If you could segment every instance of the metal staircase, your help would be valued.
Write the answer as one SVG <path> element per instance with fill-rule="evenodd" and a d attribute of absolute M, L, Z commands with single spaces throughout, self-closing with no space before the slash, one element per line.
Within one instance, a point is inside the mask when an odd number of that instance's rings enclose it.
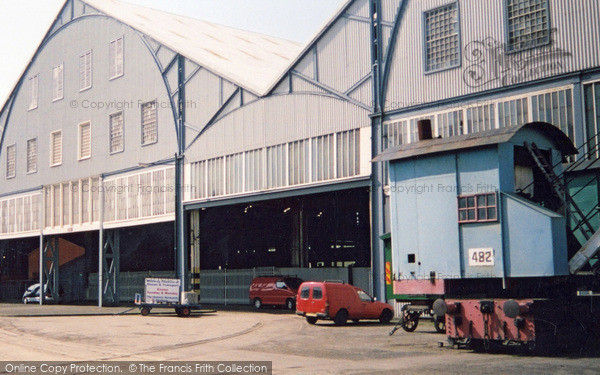
<path fill-rule="evenodd" d="M 556 165 L 552 165 L 546 159 L 542 151 L 533 143 L 530 144 L 525 141 L 524 145 L 556 196 L 560 199 L 566 217 L 572 225 L 567 225 L 572 234 L 579 232 L 581 236 L 586 240 L 582 247 L 573 255 L 569 261 L 569 269 L 572 274 L 578 273 L 589 264 L 594 272 L 600 265 L 600 231 L 596 231 L 590 222 L 599 212 L 599 208 L 597 204 L 588 214 L 584 214 L 580 207 L 575 202 L 574 197 L 582 191 L 594 181 L 594 178 L 573 194 L 570 194 L 566 184 L 574 180 L 572 179 L 565 183 L 565 174 L 579 168 L 583 165 L 585 166 L 579 170 L 583 171 L 589 169 L 598 159 L 591 161 L 584 157 L 571 164 L 558 176 L 554 170 L 560 163 Z M 585 147 L 591 142 L 587 141 L 580 149 Z M 596 151 L 588 150 L 590 154 Z"/>

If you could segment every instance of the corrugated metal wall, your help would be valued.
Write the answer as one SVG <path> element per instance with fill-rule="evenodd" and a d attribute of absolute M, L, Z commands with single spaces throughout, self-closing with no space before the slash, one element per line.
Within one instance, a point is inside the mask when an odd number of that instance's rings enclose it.
<path fill-rule="evenodd" d="M 394 56 L 387 95 L 387 110 L 403 109 L 409 103 L 417 104 L 431 102 L 505 86 L 518 75 L 518 82 L 525 82 L 575 71 L 597 67 L 600 63 L 598 48 L 600 44 L 600 3 L 596 1 L 565 0 L 550 0 L 550 9 L 551 27 L 557 29 L 552 33 L 553 45 L 516 53 L 505 53 L 502 45 L 505 41 L 504 19 L 505 15 L 504 2 L 493 0 L 464 0 L 459 2 L 460 16 L 462 63 L 460 67 L 424 75 L 423 52 L 423 12 L 451 2 L 447 0 L 423 0 L 421 1 L 409 1 L 402 23 Z M 470 70 L 475 71 L 475 76 L 482 75 L 481 80 L 475 81 L 468 75 Z M 487 46 L 496 41 L 501 49 L 491 51 Z M 480 63 L 478 52 L 483 52 L 486 62 Z M 526 72 L 519 69 L 525 64 L 530 64 Z M 491 52 L 501 53 L 494 58 Z M 507 82 L 503 83 L 502 77 L 507 77 Z M 485 45 L 476 43 L 485 40 Z"/>
<path fill-rule="evenodd" d="M 235 111 L 217 122 L 189 149 L 186 155 L 188 161 L 197 161 L 240 152 L 341 131 L 371 126 L 368 116 L 369 112 L 345 101 L 331 97 L 305 94 L 272 96 L 255 102 Z"/>

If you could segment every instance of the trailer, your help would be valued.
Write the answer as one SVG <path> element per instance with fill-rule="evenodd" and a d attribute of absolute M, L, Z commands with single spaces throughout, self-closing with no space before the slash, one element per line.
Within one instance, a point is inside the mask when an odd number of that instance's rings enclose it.
<path fill-rule="evenodd" d="M 145 283 L 144 300 L 142 300 L 142 294 L 135 293 L 134 304 L 139 307 L 141 315 L 148 316 L 153 308 L 173 308 L 179 317 L 190 317 L 192 310 L 200 310 L 201 306 L 198 303 L 198 295 L 193 292 L 180 292 L 180 280 L 176 279 L 145 278 Z"/>
<path fill-rule="evenodd" d="M 600 338 L 600 283 L 599 271 L 600 233 L 598 229 L 598 202 L 580 204 L 577 194 L 590 184 L 579 181 L 579 186 L 571 190 L 569 173 L 580 173 L 593 164 L 584 157 L 574 157 L 578 152 L 565 134 L 552 124 L 537 122 L 514 127 L 497 129 L 442 139 L 422 138 L 417 142 L 388 149 L 374 160 L 389 162 L 391 219 L 391 234 L 389 268 L 386 278 L 392 298 L 409 304 L 403 307 L 401 323 L 406 331 L 414 330 L 423 311 L 429 309 L 444 322 L 446 336 L 451 344 L 474 349 L 516 345 L 544 350 L 572 345 L 588 345 Z M 419 130 L 431 126 L 428 120 L 420 121 Z M 595 153 L 598 145 L 583 145 Z"/>

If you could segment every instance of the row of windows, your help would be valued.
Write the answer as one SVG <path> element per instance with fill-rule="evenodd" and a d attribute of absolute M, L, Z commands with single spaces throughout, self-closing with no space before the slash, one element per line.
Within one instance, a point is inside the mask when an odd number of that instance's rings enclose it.
<path fill-rule="evenodd" d="M 460 66 L 461 59 L 460 27 L 458 1 L 424 12 L 424 29 L 425 71 L 432 72 Z M 548 0 L 505 0 L 505 17 L 507 38 L 506 51 L 518 51 L 544 45 L 550 43 L 550 25 Z"/>
<path fill-rule="evenodd" d="M 141 123 L 142 145 L 147 145 L 156 143 L 158 139 L 157 108 L 155 100 L 141 105 Z M 124 151 L 124 119 L 123 110 L 109 116 L 109 152 L 112 154 Z M 78 151 L 77 149 L 78 160 L 85 160 L 91 158 L 92 154 L 92 127 L 90 121 L 79 124 L 78 129 Z M 62 130 L 58 130 L 51 133 L 50 138 L 50 167 L 61 166 L 63 158 L 63 147 Z M 26 170 L 28 174 L 37 172 L 38 156 L 38 142 L 37 137 L 27 140 Z M 17 170 L 16 144 L 6 146 L 6 178 L 15 178 Z"/>
<path fill-rule="evenodd" d="M 254 191 L 355 176 L 360 174 L 360 129 L 338 133 L 326 135 L 273 146 L 198 162 L 192 163 L 190 173 L 191 189 L 189 199 L 198 199 Z"/>
<path fill-rule="evenodd" d="M 124 72 L 124 53 L 123 36 L 110 42 L 109 47 L 109 79 L 111 80 L 123 76 Z M 79 92 L 91 89 L 93 80 L 93 51 L 90 50 L 79 56 Z M 52 68 L 52 101 L 55 102 L 64 99 L 64 63 L 62 63 Z M 38 108 L 39 96 L 39 72 L 29 78 L 30 100 L 29 109 L 32 110 Z"/>
<path fill-rule="evenodd" d="M 561 129 L 570 139 L 574 141 L 574 121 L 572 88 L 566 88 L 544 93 L 536 93 L 526 97 L 510 99 L 491 103 L 487 103 L 451 111 L 384 123 L 383 130 L 383 145 L 384 149 L 417 141 L 417 121 L 421 119 L 431 119 L 434 131 L 434 136 L 448 137 L 506 127 L 521 125 L 533 121 L 541 121 L 550 123 Z"/>

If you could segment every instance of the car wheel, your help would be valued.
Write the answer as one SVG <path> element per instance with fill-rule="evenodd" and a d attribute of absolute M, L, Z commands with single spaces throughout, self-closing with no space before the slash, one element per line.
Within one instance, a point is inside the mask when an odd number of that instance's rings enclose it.
<path fill-rule="evenodd" d="M 287 299 L 286 304 L 287 309 L 290 310 L 294 310 L 295 308 L 295 302 L 294 300 L 290 298 L 291 299 Z"/>
<path fill-rule="evenodd" d="M 358 319 L 353 319 L 351 320 L 355 323 L 359 323 L 361 321 Z"/>
<path fill-rule="evenodd" d="M 389 309 L 384 309 L 381 313 L 379 317 L 379 321 L 382 323 L 388 323 L 392 320 L 393 316 L 393 314 L 391 310 Z"/>
<path fill-rule="evenodd" d="M 316 317 L 306 317 L 306 321 L 310 324 L 313 325 L 317 322 L 318 318 Z"/>
<path fill-rule="evenodd" d="M 343 310 L 339 310 L 337 314 L 335 315 L 334 320 L 335 325 L 341 326 L 346 324 L 346 323 L 348 319 L 348 313 L 347 311 L 342 309 Z"/>
<path fill-rule="evenodd" d="M 253 305 L 256 309 L 260 309 L 262 307 L 262 303 L 261 299 L 257 297 L 253 301 Z"/>

